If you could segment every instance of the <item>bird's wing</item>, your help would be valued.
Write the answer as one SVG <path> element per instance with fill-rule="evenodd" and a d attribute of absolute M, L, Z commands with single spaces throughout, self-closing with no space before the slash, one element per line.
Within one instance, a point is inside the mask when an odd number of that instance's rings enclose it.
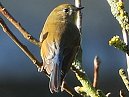
<path fill-rule="evenodd" d="M 47 40 L 44 40 L 42 44 L 43 50 L 40 52 L 43 54 L 40 54 L 44 56 L 42 56 L 43 62 L 43 67 L 46 71 L 49 75 L 50 73 L 50 81 L 49 86 L 50 90 L 53 94 L 53 92 L 58 92 L 59 89 L 61 84 L 61 66 L 59 60 L 59 47 L 57 43 L 55 41 L 51 42 L 49 41 L 48 43 Z"/>
<path fill-rule="evenodd" d="M 40 35 L 39 41 L 42 42 L 47 38 L 48 34 L 48 32 L 43 33 L 42 31 Z"/>

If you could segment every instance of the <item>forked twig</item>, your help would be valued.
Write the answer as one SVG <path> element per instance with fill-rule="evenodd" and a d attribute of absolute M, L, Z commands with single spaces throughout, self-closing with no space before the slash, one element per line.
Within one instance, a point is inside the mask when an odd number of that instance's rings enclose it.
<path fill-rule="evenodd" d="M 0 25 L 3 29 L 3 30 L 15 43 L 24 53 L 28 56 L 33 63 L 34 64 L 38 67 L 41 67 L 41 64 L 34 56 L 27 48 L 27 47 L 20 42 L 10 30 L 6 24 L 5 24 L 4 20 L 0 17 Z"/>
<path fill-rule="evenodd" d="M 24 37 L 25 38 L 32 43 L 40 47 L 41 43 L 37 40 L 24 29 L 19 22 L 16 21 L 13 17 L 14 16 L 10 16 L 12 15 L 6 10 L 4 6 L 0 3 L 0 13 L 8 19 L 19 31 Z"/>

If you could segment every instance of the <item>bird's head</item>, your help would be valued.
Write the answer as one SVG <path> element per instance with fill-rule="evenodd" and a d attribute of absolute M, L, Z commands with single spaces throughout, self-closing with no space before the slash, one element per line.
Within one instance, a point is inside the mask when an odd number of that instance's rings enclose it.
<path fill-rule="evenodd" d="M 60 21 L 60 20 L 63 21 L 75 21 L 77 12 L 82 9 L 84 8 L 82 7 L 78 8 L 73 5 L 69 4 L 62 4 L 58 6 L 50 13 L 50 16 Z"/>

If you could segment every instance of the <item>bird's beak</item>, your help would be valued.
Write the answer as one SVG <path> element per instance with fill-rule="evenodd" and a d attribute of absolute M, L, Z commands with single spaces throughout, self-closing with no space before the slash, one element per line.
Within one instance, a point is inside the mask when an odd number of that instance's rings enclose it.
<path fill-rule="evenodd" d="M 85 7 L 77 7 L 77 11 L 81 10 Z"/>

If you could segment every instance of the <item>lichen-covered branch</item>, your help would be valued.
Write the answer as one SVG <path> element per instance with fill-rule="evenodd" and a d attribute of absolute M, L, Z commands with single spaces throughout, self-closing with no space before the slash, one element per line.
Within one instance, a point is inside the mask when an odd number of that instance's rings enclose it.
<path fill-rule="evenodd" d="M 106 97 L 104 93 L 103 95 L 102 91 L 101 93 L 100 90 L 96 90 L 92 85 L 92 84 L 89 80 L 86 74 L 85 73 L 84 68 L 83 70 L 81 64 L 82 66 L 82 50 L 80 46 L 80 49 L 76 57 L 76 59 L 74 63 L 73 62 L 72 67 L 73 73 L 74 71 L 77 78 L 80 82 L 82 84 L 81 88 L 80 86 L 75 87 L 75 90 L 84 97 L 90 96 L 91 97 Z M 80 10 L 77 15 L 77 17 L 76 24 L 80 32 L 81 35 L 82 31 L 81 33 L 82 18 L 82 14 Z M 75 6 L 77 7 L 81 7 L 81 0 L 75 0 Z"/>
<path fill-rule="evenodd" d="M 6 7 L 2 6 L 1 2 L 0 5 L 0 13 L 8 19 L 19 31 L 24 37 L 25 38 L 32 43 L 38 46 L 39 48 L 40 46 L 41 45 L 39 41 L 37 40 L 24 29 L 19 22 L 17 22 L 5 8 Z"/>
<path fill-rule="evenodd" d="M 126 44 L 123 40 L 119 39 L 121 38 L 117 35 L 115 36 L 114 37 L 110 39 L 109 44 L 111 46 L 113 46 L 118 49 L 128 54 L 129 56 L 129 49 L 127 44 L 126 46 Z"/>
<path fill-rule="evenodd" d="M 128 14 L 125 10 L 124 8 L 124 4 L 123 0 L 107 0 L 109 4 L 111 7 L 111 11 L 114 17 L 116 18 L 120 25 L 122 29 L 123 38 L 126 45 L 128 45 L 129 37 L 128 38 L 129 30 L 129 19 Z M 127 65 L 127 69 L 128 75 L 129 77 L 129 57 L 127 53 L 126 55 Z"/>
<path fill-rule="evenodd" d="M 128 33 L 129 35 L 129 19 L 128 14 L 125 10 L 124 8 L 124 4 L 123 0 L 107 0 L 109 4 L 111 7 L 111 11 L 113 15 L 117 20 L 121 26 L 122 30 L 125 29 Z"/>
<path fill-rule="evenodd" d="M 76 61 L 77 62 L 73 63 L 72 69 L 75 73 L 77 78 L 80 82 L 82 85 L 83 86 L 79 86 L 75 87 L 75 90 L 82 95 L 84 96 L 82 97 L 88 97 L 86 96 L 95 97 L 106 97 L 106 96 L 101 90 L 97 90 L 93 87 L 91 82 L 89 80 L 87 75 L 86 75 L 84 70 L 82 69 L 81 64 L 80 62 Z"/>
<path fill-rule="evenodd" d="M 129 80 L 124 70 L 125 69 L 120 69 L 119 71 L 119 75 L 120 75 L 128 91 L 129 91 Z"/>

